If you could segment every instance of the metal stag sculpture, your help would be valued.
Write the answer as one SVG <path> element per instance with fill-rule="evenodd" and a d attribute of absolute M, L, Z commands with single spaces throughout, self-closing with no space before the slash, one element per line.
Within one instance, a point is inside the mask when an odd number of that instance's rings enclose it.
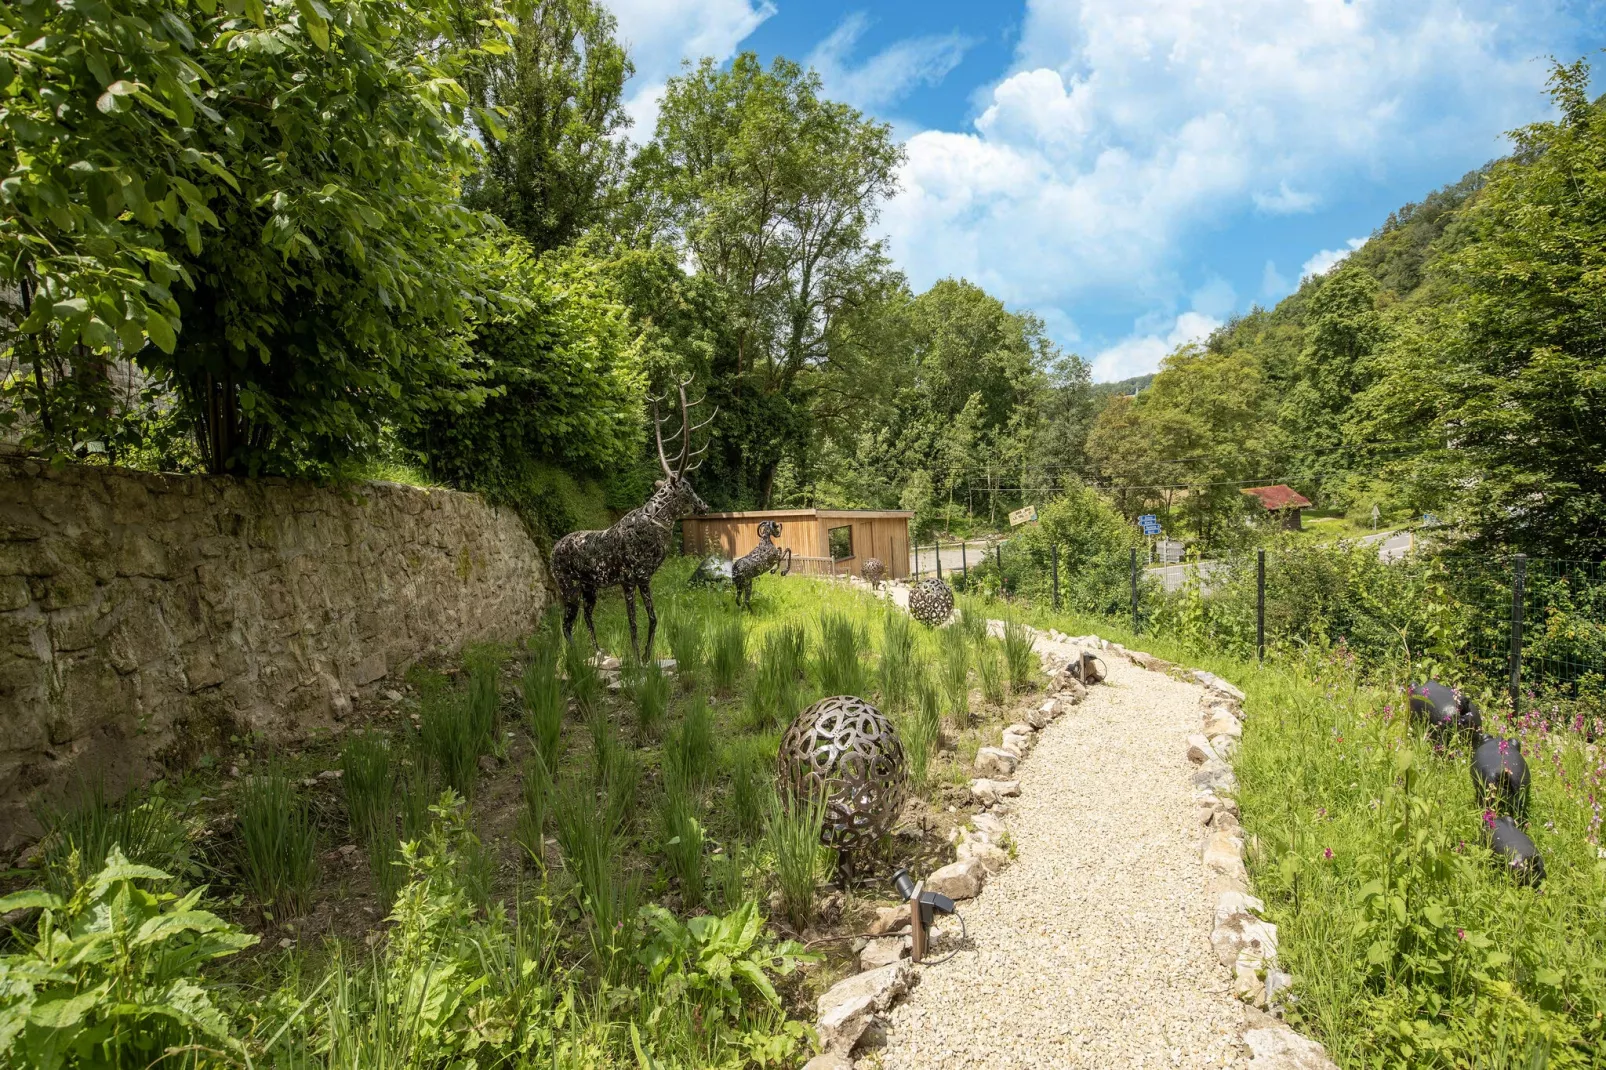
<path fill-rule="evenodd" d="M 872 841 L 889 828 L 900 812 L 908 788 L 904 751 L 895 725 L 864 699 L 853 696 L 838 696 L 821 699 L 800 713 L 785 733 L 778 752 L 778 774 L 782 785 L 796 798 L 825 798 L 825 815 L 821 843 L 849 852 Z"/>
<path fill-rule="evenodd" d="M 782 525 L 778 521 L 764 520 L 758 524 L 759 543 L 754 549 L 731 564 L 731 578 L 735 587 L 738 609 L 745 603 L 751 609 L 754 580 L 760 575 L 778 569 L 780 575 L 786 575 L 790 570 L 792 552 L 789 548 L 784 550 L 774 545 L 773 537 L 780 533 Z M 780 566 L 784 557 L 785 566 Z"/>
<path fill-rule="evenodd" d="M 634 591 L 639 590 L 648 618 L 646 656 L 650 657 L 657 620 L 650 588 L 651 578 L 666 556 L 675 523 L 686 514 L 707 512 L 707 504 L 700 499 L 685 476 L 698 466 L 687 464 L 707 449 L 691 450 L 692 433 L 709 425 L 717 413 L 717 407 L 707 420 L 693 426 L 690 418 L 694 403 L 687 403 L 685 382 L 678 386 L 682 420 L 680 454 L 673 466 L 665 453 L 662 421 L 658 412 L 658 399 L 652 399 L 658 453 L 666 477 L 657 482 L 655 492 L 645 505 L 628 513 L 608 529 L 572 532 L 558 541 L 552 550 L 552 571 L 564 604 L 564 636 L 571 639 L 573 625 L 583 598 L 586 624 L 595 646 L 599 648 L 592 618 L 598 591 L 616 584 L 623 589 L 633 649 L 638 653 Z"/>

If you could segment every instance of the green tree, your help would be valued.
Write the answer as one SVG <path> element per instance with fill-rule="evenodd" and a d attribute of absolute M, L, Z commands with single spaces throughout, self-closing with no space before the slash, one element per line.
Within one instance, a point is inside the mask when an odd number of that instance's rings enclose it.
<path fill-rule="evenodd" d="M 1588 67 L 1582 61 L 1554 69 L 1550 87 L 1560 118 L 1522 128 L 1512 135 L 1516 151 L 1489 169 L 1485 186 L 1452 227 L 1459 240 L 1430 263 L 1428 284 L 1435 299 L 1409 311 L 1396 340 L 1378 357 L 1376 383 L 1362 398 L 1353 424 L 1356 438 L 1387 439 L 1409 448 L 1392 468 L 1421 487 L 1437 485 L 1471 547 L 1597 557 L 1606 546 L 1606 369 L 1606 343 L 1600 329 L 1606 301 L 1600 282 L 1606 263 L 1606 104 L 1588 99 Z"/>
<path fill-rule="evenodd" d="M 461 79 L 477 107 L 474 113 L 485 149 L 483 165 L 465 181 L 465 200 L 470 206 L 495 213 L 539 253 L 565 245 L 604 218 L 624 170 L 628 146 L 621 135 L 630 123 L 622 104 L 623 86 L 634 70 L 616 36 L 616 19 L 596 0 L 521 0 L 501 19 L 489 20 L 495 9 L 468 9 L 481 18 L 462 21 L 486 35 L 479 58 Z"/>
<path fill-rule="evenodd" d="M 867 120 L 851 107 L 821 98 L 819 77 L 779 58 L 767 70 L 748 52 L 723 70 L 710 60 L 668 83 L 654 140 L 637 157 L 635 187 L 643 203 L 644 240 L 667 242 L 721 288 L 734 350 L 716 352 L 709 388 L 722 407 L 708 472 L 746 501 L 767 502 L 786 445 L 800 443 L 808 426 L 807 400 L 799 378 L 830 360 L 839 316 L 880 293 L 887 267 L 882 245 L 869 237 L 882 200 L 895 189 L 894 172 L 903 155 L 886 125 Z"/>

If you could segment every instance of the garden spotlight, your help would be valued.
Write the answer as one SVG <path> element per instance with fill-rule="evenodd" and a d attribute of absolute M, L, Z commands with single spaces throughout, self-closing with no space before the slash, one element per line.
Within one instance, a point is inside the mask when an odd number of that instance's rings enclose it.
<path fill-rule="evenodd" d="M 924 959 L 927 945 L 927 933 L 937 915 L 952 915 L 955 911 L 955 901 L 944 895 L 923 890 L 921 882 L 916 882 L 906 869 L 898 868 L 893 875 L 893 885 L 896 891 L 910 906 L 911 935 L 912 940 L 911 955 L 912 962 L 919 963 Z"/>

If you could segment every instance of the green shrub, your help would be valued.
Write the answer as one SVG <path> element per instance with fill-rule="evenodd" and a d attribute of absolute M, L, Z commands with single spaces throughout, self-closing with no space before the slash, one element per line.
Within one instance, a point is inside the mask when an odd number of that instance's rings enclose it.
<path fill-rule="evenodd" d="M 274 916 L 283 920 L 306 913 L 316 878 L 316 832 L 310 808 L 298 796 L 291 778 L 282 772 L 273 770 L 243 778 L 236 790 L 236 804 L 240 874 L 249 892 L 265 907 L 272 907 Z"/>
<path fill-rule="evenodd" d="M 133 863 L 114 845 L 93 876 L 79 883 L 67 898 L 37 889 L 0 897 L 0 914 L 23 908 L 40 908 L 36 936 L 22 953 L 0 955 L 0 1064 L 19 1067 L 144 1067 L 162 1065 L 170 1052 L 216 1053 L 232 1064 L 247 1056 L 225 1008 L 214 1002 L 201 973 L 206 964 L 237 953 L 258 941 L 200 906 L 201 889 L 181 897 L 148 891 L 142 884 L 171 882 L 172 876 L 157 868 Z"/>
<path fill-rule="evenodd" d="M 114 846 L 135 863 L 180 873 L 188 863 L 189 843 L 185 828 L 165 798 L 157 793 L 139 801 L 132 789 L 116 804 L 107 799 L 103 780 L 80 784 L 78 803 L 65 808 L 40 810 L 38 817 L 45 829 L 41 857 L 47 887 L 64 897 L 96 871 Z"/>
<path fill-rule="evenodd" d="M 721 694 L 729 694 L 734 690 L 746 668 L 746 633 L 741 617 L 727 616 L 717 620 L 711 628 L 709 665 L 713 688 Z"/>
<path fill-rule="evenodd" d="M 862 625 L 845 611 L 825 610 L 820 615 L 820 641 L 815 660 L 815 679 L 823 694 L 862 696 L 866 689 L 866 671 L 860 653 L 868 644 Z"/>
<path fill-rule="evenodd" d="M 782 1003 L 768 975 L 788 976 L 801 963 L 819 959 L 792 940 L 773 943 L 767 938 L 755 901 L 749 899 L 724 917 L 706 915 L 682 922 L 664 908 L 650 905 L 642 908 L 642 917 L 653 934 L 641 953 L 650 981 L 659 985 L 670 977 L 679 978 L 687 997 L 707 1015 L 729 1023 L 742 1019 L 745 1003 L 755 996 L 776 1009 Z"/>

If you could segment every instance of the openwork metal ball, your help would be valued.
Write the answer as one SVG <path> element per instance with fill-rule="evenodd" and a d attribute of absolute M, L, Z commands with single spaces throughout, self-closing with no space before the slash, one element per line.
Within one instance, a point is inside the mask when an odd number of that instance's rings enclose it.
<path fill-rule="evenodd" d="M 799 798 L 818 798 L 824 791 L 826 812 L 820 841 L 828 846 L 849 851 L 872 841 L 889 828 L 901 809 L 908 788 L 904 752 L 895 725 L 866 700 L 851 695 L 821 699 L 800 713 L 783 736 L 778 753 L 778 774 L 782 785 Z"/>
<path fill-rule="evenodd" d="M 928 578 L 918 582 L 910 589 L 908 608 L 912 618 L 934 627 L 944 623 L 952 613 L 954 606 L 954 597 L 951 588 L 940 579 Z"/>
<path fill-rule="evenodd" d="M 885 565 L 880 559 L 872 557 L 864 562 L 861 571 L 862 578 L 874 586 L 878 586 L 887 579 L 887 569 Z"/>

